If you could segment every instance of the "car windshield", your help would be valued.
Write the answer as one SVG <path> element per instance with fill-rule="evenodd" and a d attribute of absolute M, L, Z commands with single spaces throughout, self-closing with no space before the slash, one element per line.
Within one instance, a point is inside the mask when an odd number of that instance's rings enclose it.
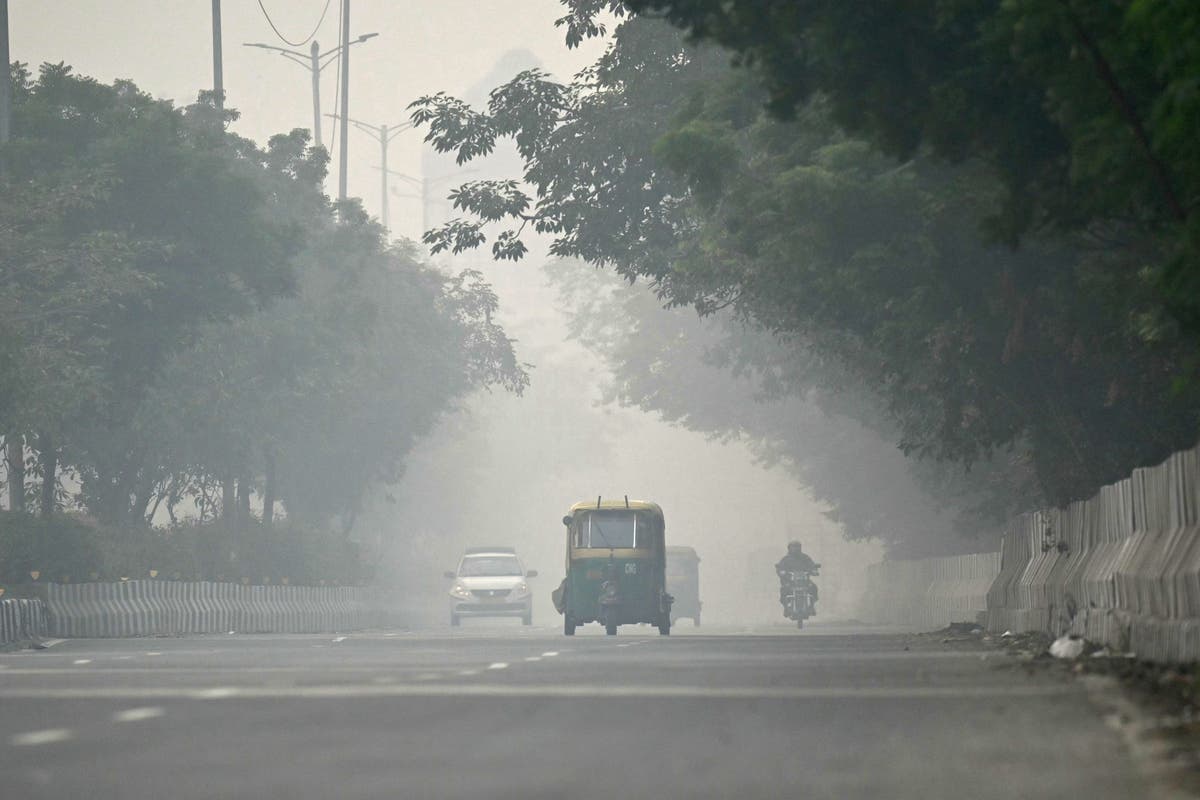
<path fill-rule="evenodd" d="M 459 569 L 459 575 L 463 577 L 506 576 L 520 576 L 524 574 L 519 561 L 515 556 L 504 555 L 464 556 Z"/>

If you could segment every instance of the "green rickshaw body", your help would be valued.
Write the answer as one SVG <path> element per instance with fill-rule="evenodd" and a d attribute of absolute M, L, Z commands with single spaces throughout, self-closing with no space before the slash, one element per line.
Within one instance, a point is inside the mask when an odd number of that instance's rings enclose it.
<path fill-rule="evenodd" d="M 699 564 L 701 559 L 692 547 L 682 546 L 668 546 L 666 550 L 666 582 L 667 590 L 673 599 L 671 616 L 673 625 L 679 618 L 691 618 L 695 626 L 700 626 L 701 606 L 699 587 Z"/>
<path fill-rule="evenodd" d="M 555 605 L 564 615 L 564 632 L 571 636 L 578 625 L 594 622 L 603 624 L 609 634 L 615 634 L 617 625 L 646 623 L 658 626 L 661 633 L 669 633 L 671 600 L 666 590 L 664 534 L 665 526 L 662 510 L 654 503 L 610 501 L 576 504 L 564 520 L 567 524 L 566 577 L 555 598 Z"/>

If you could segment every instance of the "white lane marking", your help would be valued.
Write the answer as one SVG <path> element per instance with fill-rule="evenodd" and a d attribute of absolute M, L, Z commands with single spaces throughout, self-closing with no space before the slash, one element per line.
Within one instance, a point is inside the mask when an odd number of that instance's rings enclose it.
<path fill-rule="evenodd" d="M 92 659 L 77 659 L 73 661 L 73 664 L 78 665 L 84 665 L 92 663 Z"/>
<path fill-rule="evenodd" d="M 632 646 L 628 643 L 625 643 L 621 644 L 617 644 L 617 647 L 622 648 Z"/>
<path fill-rule="evenodd" d="M 458 683 L 422 684 L 409 683 L 392 685 L 340 684 L 317 686 L 296 686 L 272 685 L 216 688 L 128 687 L 0 689 L 0 699 L 241 699 L 312 698 L 429 697 L 482 696 L 544 698 L 619 698 L 781 700 L 984 700 L 1004 698 L 1040 698 L 1078 694 L 1080 689 L 1069 684 L 1058 686 L 904 687 L 826 687 L 631 685 L 619 686 L 597 685 L 523 685 Z"/>
<path fill-rule="evenodd" d="M 495 662 L 490 664 L 487 668 L 489 670 L 500 670 L 505 669 L 510 665 L 505 662 Z"/>
<path fill-rule="evenodd" d="M 146 656 L 150 657 L 161 656 L 163 652 L 155 651 L 150 651 L 145 653 Z"/>
<path fill-rule="evenodd" d="M 163 716 L 165 712 L 161 707 L 152 706 L 150 707 L 142 707 L 129 709 L 117 712 L 113 714 L 113 721 L 118 723 L 142 721 Z"/>
<path fill-rule="evenodd" d="M 61 742 L 72 738 L 73 734 L 69 729 L 63 729 L 59 728 L 36 731 L 13 735 L 10 739 L 10 743 L 15 746 L 33 746 Z"/>
<path fill-rule="evenodd" d="M 527 662 L 538 662 L 542 660 L 541 656 L 529 656 L 524 659 Z"/>
<path fill-rule="evenodd" d="M 120 656 L 115 656 L 116 661 L 117 660 L 132 660 L 133 657 L 128 655 L 124 655 Z"/>
<path fill-rule="evenodd" d="M 558 656 L 560 654 L 556 651 L 549 651 L 542 653 L 542 657 L 546 657 L 546 658 Z"/>
<path fill-rule="evenodd" d="M 467 677 L 472 676 L 478 675 L 480 671 L 471 669 L 458 671 L 458 675 Z"/>
<path fill-rule="evenodd" d="M 339 643 L 347 639 L 347 637 L 345 636 L 337 636 L 339 637 L 335 637 L 332 641 L 335 643 Z"/>

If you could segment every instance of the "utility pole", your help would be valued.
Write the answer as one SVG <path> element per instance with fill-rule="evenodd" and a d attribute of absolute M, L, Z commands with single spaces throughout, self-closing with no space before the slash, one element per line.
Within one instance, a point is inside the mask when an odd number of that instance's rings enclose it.
<path fill-rule="evenodd" d="M 348 128 L 348 98 L 349 90 L 350 0 L 342 0 L 342 40 L 340 44 L 341 50 L 341 106 L 340 110 L 341 118 L 341 123 L 339 149 L 339 202 L 344 202 L 347 196 Z"/>
<path fill-rule="evenodd" d="M 361 130 L 369 134 L 380 144 L 382 169 L 381 174 L 381 192 L 380 221 L 386 231 L 389 227 L 389 186 L 388 177 L 391 172 L 388 168 L 388 150 L 390 142 L 399 134 L 414 127 L 412 123 L 406 123 L 396 126 L 381 125 L 377 127 L 354 119 L 347 119 L 337 114 L 329 114 L 332 118 L 351 123 Z"/>
<path fill-rule="evenodd" d="M 224 103 L 222 43 L 221 0 L 212 0 L 212 27 L 213 49 L 213 88 L 216 108 L 223 111 Z"/>
<path fill-rule="evenodd" d="M 0 144 L 9 141 L 11 128 L 11 70 L 9 45 L 8 0 L 0 0 L 0 61 L 3 65 L 2 81 L 0 81 Z"/>
<path fill-rule="evenodd" d="M 307 54 L 301 52 L 263 43 L 244 43 L 244 46 L 274 51 L 309 70 L 311 74 L 311 82 L 313 117 L 313 142 L 315 146 L 324 146 L 321 127 L 320 73 L 333 62 L 342 50 L 340 45 L 322 53 L 317 41 L 313 41 Z M 369 33 L 360 36 L 350 42 L 351 45 L 364 42 L 378 35 L 377 33 Z"/>

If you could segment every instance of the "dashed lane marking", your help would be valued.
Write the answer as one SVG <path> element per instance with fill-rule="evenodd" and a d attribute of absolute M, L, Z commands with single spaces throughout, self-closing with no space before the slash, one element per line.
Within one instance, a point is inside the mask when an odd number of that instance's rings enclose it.
<path fill-rule="evenodd" d="M 295 686 L 278 685 L 200 688 L 161 687 L 85 687 L 9 689 L 0 688 L 0 700 L 23 699 L 58 700 L 89 699 L 292 699 L 403 697 L 437 697 L 589 698 L 603 699 L 610 698 L 769 700 L 943 700 L 950 701 L 1037 698 L 1078 694 L 1079 690 L 1070 684 L 1048 686 L 904 687 L 790 687 L 766 686 L 608 685 L 526 685 L 457 683 L 415 684 Z"/>
<path fill-rule="evenodd" d="M 558 656 L 560 654 L 556 651 L 549 651 L 542 653 L 542 657 L 546 657 L 546 658 Z"/>
<path fill-rule="evenodd" d="M 461 676 L 468 677 L 478 675 L 480 671 L 472 669 L 468 669 L 464 670 L 460 670 L 457 674 Z"/>
<path fill-rule="evenodd" d="M 335 643 L 339 643 L 346 640 L 348 638 L 345 636 L 337 636 L 339 637 L 335 637 L 332 641 Z"/>
<path fill-rule="evenodd" d="M 487 668 L 489 670 L 500 670 L 505 669 L 510 665 L 505 662 L 495 662 L 490 664 Z"/>
<path fill-rule="evenodd" d="M 524 659 L 527 662 L 538 662 L 542 660 L 542 656 L 529 656 Z"/>
<path fill-rule="evenodd" d="M 154 657 L 163 655 L 163 653 L 159 651 L 149 651 L 144 654 L 149 657 Z"/>
<path fill-rule="evenodd" d="M 157 718 L 163 716 L 165 712 L 161 707 L 152 706 L 150 707 L 142 707 L 123 710 L 113 714 L 113 721 L 119 723 L 142 721 Z"/>
<path fill-rule="evenodd" d="M 73 733 L 68 729 L 56 728 L 29 732 L 13 735 L 9 741 L 13 746 L 33 746 L 49 744 L 65 741 L 73 737 Z"/>
<path fill-rule="evenodd" d="M 84 665 L 92 663 L 92 659 L 75 659 L 72 664 L 79 665 Z"/>

